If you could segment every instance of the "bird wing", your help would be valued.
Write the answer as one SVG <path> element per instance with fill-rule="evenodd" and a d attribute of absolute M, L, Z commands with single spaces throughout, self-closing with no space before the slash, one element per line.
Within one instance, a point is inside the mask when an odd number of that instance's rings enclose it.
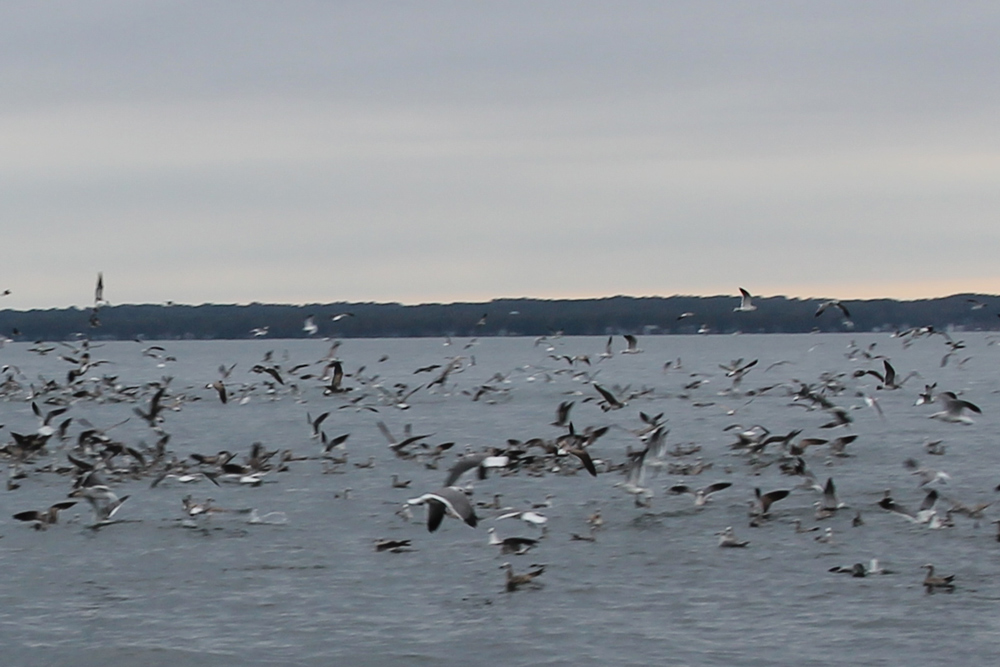
<path fill-rule="evenodd" d="M 588 452 L 584 449 L 580 448 L 571 448 L 566 450 L 578 458 L 589 473 L 593 476 L 597 477 L 597 471 L 592 459 Z"/>
<path fill-rule="evenodd" d="M 883 363 L 885 374 L 884 384 L 890 386 L 895 384 L 896 372 L 893 366 L 889 362 L 888 360 L 883 359 Z"/>
<path fill-rule="evenodd" d="M 464 457 L 456 462 L 449 471 L 448 475 L 444 483 L 444 487 L 450 487 L 467 471 L 481 466 L 486 457 L 485 453 L 477 455 L 472 455 Z"/>
<path fill-rule="evenodd" d="M 622 405 L 617 398 L 607 390 L 600 386 L 601 385 L 594 384 L 595 388 L 608 403 L 613 406 L 616 405 Z"/>
<path fill-rule="evenodd" d="M 435 532 L 440 525 L 446 513 L 446 505 L 441 501 L 435 498 L 432 498 L 426 501 L 427 507 L 427 527 L 429 532 Z"/>
<path fill-rule="evenodd" d="M 703 489 L 703 494 L 708 495 L 717 492 L 732 486 L 732 483 L 728 482 L 717 482 L 708 486 Z"/>
<path fill-rule="evenodd" d="M 479 522 L 471 503 L 466 495 L 461 489 L 454 487 L 446 486 L 430 494 L 431 498 L 429 502 L 431 506 L 436 502 L 440 504 L 471 527 L 475 527 Z M 428 528 L 433 531 L 430 527 L 430 515 Z M 440 524 L 440 519 L 439 517 L 436 524 Z"/>

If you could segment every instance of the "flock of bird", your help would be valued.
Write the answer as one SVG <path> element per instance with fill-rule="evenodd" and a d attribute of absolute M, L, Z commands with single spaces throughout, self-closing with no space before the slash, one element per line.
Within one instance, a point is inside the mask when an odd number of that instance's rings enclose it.
<path fill-rule="evenodd" d="M 669 391 L 619 384 L 598 375 L 612 375 L 618 357 L 644 354 L 635 335 L 625 335 L 620 349 L 610 335 L 602 352 L 561 353 L 573 342 L 556 334 L 535 339 L 533 350 L 544 349 L 546 362 L 498 371 L 486 381 L 467 384 L 461 379 L 476 363 L 473 339 L 456 355 L 452 340 L 441 360 L 414 369 L 407 378 L 384 378 L 340 357 L 340 342 L 333 341 L 322 359 L 297 361 L 267 353 L 238 376 L 236 364 L 224 364 L 200 385 L 179 386 L 167 373 L 177 359 L 163 346 L 137 342 L 139 354 L 164 372 L 158 380 L 134 380 L 112 373 L 110 360 L 99 358 L 100 344 L 83 335 L 74 341 L 36 342 L 26 349 L 39 358 L 59 357 L 62 377 L 6 363 L 0 378 L 0 398 L 10 405 L 29 404 L 38 425 L 31 430 L 11 428 L 0 452 L 8 467 L 8 492 L 52 473 L 67 478 L 64 494 L 45 507 L 19 509 L 12 517 L 41 531 L 56 526 L 62 514 L 84 499 L 94 517 L 87 527 L 95 531 L 128 522 L 129 503 L 141 502 L 137 481 L 148 480 L 147 494 L 193 484 L 259 486 L 299 466 L 314 466 L 329 474 L 364 475 L 386 458 L 409 463 L 421 487 L 395 506 L 395 517 L 404 524 L 414 520 L 414 508 L 424 506 L 426 531 L 436 533 L 450 516 L 474 530 L 490 519 L 484 540 L 502 556 L 523 556 L 557 540 L 585 543 L 600 540 L 607 523 L 600 506 L 615 501 L 605 494 L 628 494 L 637 517 L 677 505 L 672 496 L 691 496 L 697 521 L 712 521 L 714 499 L 743 487 L 748 529 L 778 530 L 787 524 L 825 544 L 847 539 L 819 523 L 849 513 L 852 529 L 864 530 L 867 512 L 884 512 L 929 529 L 949 529 L 959 517 L 982 522 L 992 502 L 965 505 L 942 490 L 951 477 L 910 457 L 900 463 L 913 475 L 923 495 L 916 511 L 905 507 L 886 489 L 878 500 L 841 499 L 833 475 L 816 474 L 815 466 L 837 466 L 838 475 L 848 474 L 859 436 L 851 432 L 857 409 L 868 409 L 885 420 L 880 395 L 905 392 L 916 371 L 901 377 L 889 357 L 851 342 L 845 355 L 849 368 L 806 379 L 785 379 L 746 389 L 747 379 L 782 366 L 779 360 L 762 372 L 758 358 L 716 363 L 719 372 L 687 372 L 680 358 L 661 367 Z M 519 424 L 517 437 L 477 447 L 431 442 L 432 433 L 414 433 L 410 426 L 398 437 L 387 422 L 420 410 L 421 398 L 501 406 L 517 398 L 517 381 L 562 384 L 564 399 L 551 407 L 552 423 Z M 170 422 L 196 401 L 211 401 L 237 409 L 252 409 L 257 403 L 286 401 L 302 412 L 302 443 L 315 443 L 315 450 L 304 454 L 302 444 L 269 447 L 257 441 L 243 454 L 225 450 L 206 452 L 172 442 Z M 712 409 L 736 419 L 742 409 L 764 396 L 776 397 L 790 409 L 816 416 L 813 434 L 778 424 L 729 424 L 714 436 L 733 439 L 712 461 L 703 445 L 670 442 L 670 411 Z M 553 477 L 571 477 L 592 485 L 596 509 L 580 519 L 581 531 L 554 535 L 546 512 L 558 494 L 548 493 L 542 502 L 505 506 L 500 492 L 487 502 L 476 497 L 477 488 L 493 476 L 496 489 L 510 476 L 534 479 L 543 490 L 551 490 Z M 291 519 L 283 512 L 260 513 L 254 508 L 227 509 L 185 491 L 177 501 L 181 524 L 204 531 L 213 517 L 240 511 L 250 523 L 284 524 Z M 940 389 L 925 380 L 913 403 L 941 407 L 925 416 L 960 427 L 971 424 L 982 408 L 955 389 Z M 127 404 L 154 444 L 120 440 L 113 432 L 122 422 L 101 428 L 88 420 L 87 406 Z M 921 339 L 941 341 L 945 350 L 942 367 L 965 345 L 944 332 L 926 326 L 891 335 L 904 348 Z M 540 585 L 547 564 L 535 563 L 519 574 L 509 561 L 503 563 L 506 592 Z M 370 415 L 372 430 L 364 434 L 326 432 L 341 410 Z M 372 537 L 375 552 L 405 553 L 416 549 L 418 537 Z M 939 576 L 928 562 L 922 585 L 928 593 L 955 591 L 955 575 Z M 719 548 L 752 548 L 753 541 L 730 526 L 716 526 Z M 890 573 L 875 560 L 829 568 L 856 577 Z M 754 480 L 769 468 L 788 481 L 779 488 L 762 490 Z M 351 461 L 346 451 L 363 437 L 371 455 L 366 462 Z M 506 519 L 522 521 L 532 536 L 498 534 Z M 98 312 L 105 301 L 100 277 L 90 324 L 99 327 Z M 590 420 L 621 414 L 620 419 L 579 429 L 575 416 Z M 413 482 L 395 473 L 386 489 L 410 489 Z M 847 306 L 832 300 L 820 306 L 817 316 L 832 308 L 849 318 Z M 755 311 L 750 293 L 742 289 L 737 311 Z M 925 443 L 926 456 L 944 455 L 941 441 Z M 311 315 L 302 326 L 307 336 L 316 336 L 319 326 Z M 615 449 L 606 445 L 609 432 L 631 444 Z M 700 474 L 717 471 L 726 479 L 701 483 Z M 812 512 L 816 525 L 803 527 L 803 506 Z M 376 431 L 385 440 L 385 449 L 371 448 Z M 265 324 L 251 334 L 266 337 Z M 337 495 L 350 499 L 350 486 Z"/>

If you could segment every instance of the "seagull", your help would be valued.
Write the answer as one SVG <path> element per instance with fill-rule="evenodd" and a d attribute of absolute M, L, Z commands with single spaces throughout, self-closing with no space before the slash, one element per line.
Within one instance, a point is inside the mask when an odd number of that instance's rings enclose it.
<path fill-rule="evenodd" d="M 53 418 L 63 414 L 70 409 L 67 407 L 62 407 L 43 413 L 36 402 L 32 401 L 31 406 L 34 413 L 39 419 L 41 423 L 37 432 L 40 437 L 47 437 L 56 433 L 56 429 L 50 425 Z"/>
<path fill-rule="evenodd" d="M 927 403 L 932 403 L 934 400 L 933 392 L 937 384 L 936 382 L 932 384 L 925 384 L 925 388 L 919 395 L 914 405 L 917 406 Z"/>
<path fill-rule="evenodd" d="M 945 367 L 952 356 L 960 350 L 965 349 L 964 341 L 955 341 L 947 340 L 946 343 L 950 350 L 942 357 L 940 364 L 941 367 Z"/>
<path fill-rule="evenodd" d="M 753 305 L 752 300 L 752 296 L 748 291 L 741 287 L 740 286 L 741 300 L 740 305 L 734 309 L 734 312 L 750 312 L 756 310 L 756 306 Z"/>
<path fill-rule="evenodd" d="M 351 388 L 344 388 L 342 385 L 344 374 L 342 361 L 334 360 L 327 366 L 322 379 L 328 379 L 330 384 L 323 388 L 323 392 L 324 396 L 349 392 Z"/>
<path fill-rule="evenodd" d="M 748 371 L 758 363 L 758 358 L 744 364 L 742 358 L 732 361 L 729 365 L 719 364 L 721 369 L 726 371 L 725 376 L 732 378 L 737 377 L 741 379 Z"/>
<path fill-rule="evenodd" d="M 307 414 L 307 421 L 312 428 L 312 439 L 321 439 L 321 425 L 324 420 L 329 417 L 330 413 L 329 410 L 319 415 L 317 418 L 313 419 L 308 411 Z"/>
<path fill-rule="evenodd" d="M 568 424 L 569 413 L 574 404 L 574 401 L 564 401 L 558 406 L 556 414 L 556 420 L 551 425 L 559 427 L 566 427 Z"/>
<path fill-rule="evenodd" d="M 473 469 L 477 469 L 478 478 L 481 480 L 485 479 L 489 468 L 502 468 L 507 466 L 510 461 L 509 457 L 494 455 L 491 453 L 481 453 L 465 456 L 457 461 L 449 471 L 445 481 L 445 487 L 450 487 L 466 472 Z"/>
<path fill-rule="evenodd" d="M 847 426 L 853 422 L 853 418 L 849 414 L 846 409 L 840 406 L 832 406 L 828 409 L 834 420 L 821 425 L 819 428 L 829 429 L 843 426 Z"/>
<path fill-rule="evenodd" d="M 217 380 L 213 382 L 206 385 L 206 388 L 214 389 L 217 393 L 222 404 L 226 404 L 228 400 L 227 390 L 222 380 Z"/>
<path fill-rule="evenodd" d="M 954 575 L 938 576 L 934 574 L 935 570 L 934 566 L 929 563 L 920 567 L 927 569 L 927 574 L 922 583 L 925 588 L 926 593 L 930 594 L 939 589 L 950 593 L 955 590 L 954 579 Z"/>
<path fill-rule="evenodd" d="M 501 565 L 500 569 L 506 569 L 506 592 L 515 592 L 519 587 L 527 585 L 538 585 L 533 581 L 544 572 L 545 566 L 540 564 L 535 570 L 522 574 L 515 574 L 511 564 L 508 562 Z"/>
<path fill-rule="evenodd" d="M 836 566 L 829 569 L 828 572 L 841 573 L 846 573 L 856 578 L 862 578 L 867 576 L 868 572 L 863 563 L 855 563 L 854 565 L 849 567 L 843 566 Z"/>
<path fill-rule="evenodd" d="M 668 492 L 675 494 L 690 493 L 694 498 L 694 504 L 699 507 L 705 505 L 709 500 L 712 493 L 723 490 L 733 485 L 729 482 L 717 482 L 697 490 L 682 484 L 673 486 L 667 489 Z"/>
<path fill-rule="evenodd" d="M 882 508 L 905 518 L 913 523 L 929 523 L 936 513 L 934 508 L 939 496 L 937 490 L 931 489 L 926 495 L 920 505 L 919 510 L 915 513 L 898 504 L 889 496 L 887 491 L 885 496 L 876 503 Z"/>
<path fill-rule="evenodd" d="M 601 395 L 603 399 L 598 403 L 602 410 L 607 411 L 616 410 L 625 407 L 626 403 L 620 400 L 616 397 L 608 390 L 595 383 L 594 382 L 594 387 Z"/>
<path fill-rule="evenodd" d="M 149 488 L 155 488 L 166 479 L 174 479 L 180 483 L 186 484 L 198 482 L 203 479 L 207 479 L 217 486 L 219 486 L 219 482 L 217 481 L 218 473 L 202 471 L 191 473 L 178 474 L 170 472 L 169 468 L 155 478 Z"/>
<path fill-rule="evenodd" d="M 799 534 L 818 531 L 820 527 L 816 526 L 807 528 L 803 528 L 801 524 L 801 520 L 796 519 L 792 522 L 795 526 L 795 533 Z"/>
<path fill-rule="evenodd" d="M 394 540 L 392 539 L 382 539 L 375 542 L 375 548 L 376 552 L 388 551 L 392 553 L 400 553 L 413 550 L 410 548 L 411 540 L 407 539 Z"/>
<path fill-rule="evenodd" d="M 35 522 L 33 527 L 37 530 L 45 530 L 49 525 L 58 523 L 58 511 L 67 509 L 75 505 L 77 501 L 73 501 L 64 501 L 54 504 L 45 510 L 33 510 L 21 512 L 13 515 L 13 518 L 22 521 L 28 521 Z"/>
<path fill-rule="evenodd" d="M 316 334 L 319 329 L 316 323 L 313 315 L 308 315 L 305 320 L 303 326 L 303 330 L 308 336 L 312 336 Z"/>
<path fill-rule="evenodd" d="M 478 520 L 474 510 L 465 493 L 459 487 L 445 486 L 438 490 L 407 501 L 407 505 L 427 505 L 427 525 L 429 533 L 437 530 L 446 514 L 450 515 L 463 521 L 472 528 L 476 527 Z"/>
<path fill-rule="evenodd" d="M 496 534 L 495 528 L 491 527 L 488 529 L 489 537 L 489 544 L 500 547 L 501 553 L 506 555 L 511 554 L 518 555 L 522 555 L 538 543 L 538 539 L 515 537 L 499 538 Z"/>
<path fill-rule="evenodd" d="M 330 320 L 336 322 L 346 318 L 356 316 L 351 312 L 344 312 L 331 316 Z"/>
<path fill-rule="evenodd" d="M 164 407 L 160 402 L 165 394 L 166 386 L 160 386 L 151 399 L 149 405 L 148 411 L 144 411 L 138 407 L 133 408 L 134 412 L 149 424 L 150 427 L 155 429 L 159 423 L 163 421 L 160 415 Z"/>
<path fill-rule="evenodd" d="M 249 371 L 259 374 L 265 373 L 271 376 L 279 384 L 284 385 L 285 383 L 276 367 L 259 364 L 255 364 Z"/>
<path fill-rule="evenodd" d="M 620 354 L 635 354 L 640 353 L 643 351 L 637 347 L 637 340 L 635 336 L 630 334 L 623 334 L 627 345 L 626 349 L 622 350 Z"/>
<path fill-rule="evenodd" d="M 861 578 L 871 575 L 878 575 L 893 574 L 893 570 L 888 570 L 881 567 L 877 558 L 872 558 L 867 567 L 862 563 L 855 563 L 852 567 L 838 566 L 829 569 L 830 572 L 851 574 L 852 577 Z"/>
<path fill-rule="evenodd" d="M 720 537 L 718 545 L 719 547 L 730 548 L 738 548 L 745 547 L 750 543 L 747 541 L 741 541 L 736 538 L 733 527 L 729 526 L 722 531 L 715 534 Z"/>
<path fill-rule="evenodd" d="M 95 289 L 95 301 L 94 299 L 95 309 L 108 304 L 104 299 L 103 294 L 104 288 L 102 272 L 99 272 Z"/>
<path fill-rule="evenodd" d="M 601 436 L 593 433 L 589 436 L 576 434 L 571 423 L 569 425 L 569 433 L 557 439 L 556 443 L 557 447 L 556 454 L 562 456 L 562 455 L 571 454 L 577 457 L 590 475 L 596 477 L 597 473 L 596 467 L 591 456 L 585 447 Z M 602 429 L 598 429 L 601 433 L 606 432 L 607 427 L 602 427 Z"/>
<path fill-rule="evenodd" d="M 838 300 L 829 300 L 820 304 L 816 311 L 814 316 L 818 317 L 819 316 L 828 309 L 832 307 L 838 308 L 842 313 L 845 319 L 849 320 L 851 316 L 847 308 Z"/>
<path fill-rule="evenodd" d="M 90 527 L 95 529 L 113 523 L 112 519 L 129 496 L 125 495 L 120 498 L 107 486 L 98 485 L 96 486 L 84 486 L 77 489 L 70 494 L 71 497 L 83 497 L 89 502 L 94 513 L 95 521 Z"/>
<path fill-rule="evenodd" d="M 902 380 L 897 382 L 897 372 L 887 359 L 883 359 L 884 374 L 873 370 L 855 371 L 854 377 L 862 377 L 865 375 L 872 375 L 878 379 L 883 383 L 875 388 L 879 389 L 890 390 L 900 389 L 910 377 L 917 375 L 917 371 L 912 371 Z"/>
<path fill-rule="evenodd" d="M 966 409 L 977 414 L 982 414 L 981 409 L 970 402 L 960 399 L 954 392 L 948 391 L 938 393 L 937 398 L 943 400 L 946 409 L 932 414 L 928 418 L 938 419 L 944 422 L 970 424 L 974 423 L 972 419 L 963 413 Z"/>
<path fill-rule="evenodd" d="M 760 488 L 754 488 L 755 500 L 749 501 L 751 518 L 760 519 L 767 519 L 770 506 L 775 502 L 788 496 L 790 491 L 786 489 L 775 490 L 764 494 L 761 493 Z"/>
<path fill-rule="evenodd" d="M 832 477 L 829 477 L 823 489 L 823 497 L 819 507 L 823 512 L 832 514 L 838 510 L 846 507 L 846 505 L 840 501 L 837 495 L 835 486 Z"/>
<path fill-rule="evenodd" d="M 952 478 L 947 472 L 932 469 L 925 466 L 921 466 L 917 460 L 913 458 L 907 458 L 903 464 L 906 469 L 910 470 L 912 475 L 918 476 L 921 480 L 918 486 L 923 487 L 936 482 L 945 483 Z"/>
<path fill-rule="evenodd" d="M 513 518 L 519 519 L 536 527 L 541 528 L 544 532 L 546 523 L 548 522 L 548 518 L 541 514 L 533 511 L 519 511 L 507 512 L 495 518 L 498 520 Z"/>

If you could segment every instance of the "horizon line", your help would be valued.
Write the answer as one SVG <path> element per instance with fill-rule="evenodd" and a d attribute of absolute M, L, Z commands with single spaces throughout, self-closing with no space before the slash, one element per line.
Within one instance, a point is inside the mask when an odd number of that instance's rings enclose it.
<path fill-rule="evenodd" d="M 492 303 L 509 301 L 562 302 L 602 301 L 617 299 L 656 299 L 660 300 L 679 299 L 709 299 L 730 298 L 738 301 L 740 294 L 718 294 L 710 295 L 676 294 L 669 296 L 616 294 L 609 296 L 577 297 L 499 297 L 478 301 L 428 301 L 407 303 L 402 301 L 350 301 L 344 300 L 324 302 L 313 301 L 305 302 L 265 302 L 261 301 L 239 302 L 220 302 L 182 303 L 173 301 L 136 303 L 104 303 L 100 308 L 157 306 L 166 308 L 175 307 L 199 307 L 208 306 L 241 307 L 259 306 L 294 307 L 345 305 L 398 306 L 407 307 L 478 305 L 488 305 Z M 842 298 L 837 300 L 846 303 L 867 303 L 879 301 L 892 301 L 902 303 L 911 303 L 973 297 L 1000 298 L 1000 295 L 977 292 L 959 292 L 947 295 L 915 298 L 880 297 L 866 298 Z M 25 309 L 11 308 L 0 308 L 0 312 L 22 312 L 64 310 L 91 310 L 93 306 L 68 305 Z M 752 294 L 755 300 L 783 299 L 789 301 L 830 301 L 831 297 L 812 296 L 808 297 L 797 296 Z"/>

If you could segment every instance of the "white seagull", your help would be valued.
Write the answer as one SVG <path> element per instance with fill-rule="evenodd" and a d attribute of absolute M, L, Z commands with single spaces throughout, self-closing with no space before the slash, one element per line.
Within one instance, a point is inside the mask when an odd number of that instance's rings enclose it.
<path fill-rule="evenodd" d="M 446 514 L 450 515 L 463 521 L 471 527 L 475 527 L 479 521 L 468 498 L 462 489 L 452 486 L 447 486 L 433 492 L 425 494 L 417 498 L 407 500 L 407 505 L 427 505 L 427 525 L 429 533 L 437 530 Z"/>
<path fill-rule="evenodd" d="M 695 506 L 704 506 L 709 500 L 711 495 L 714 493 L 730 487 L 733 484 L 729 482 L 717 482 L 699 489 L 695 489 L 689 486 L 681 484 L 672 486 L 666 490 L 673 494 L 678 494 L 687 493 L 693 495 Z"/>
<path fill-rule="evenodd" d="M 960 399 L 954 392 L 948 391 L 938 393 L 937 398 L 944 402 L 945 410 L 930 414 L 928 418 L 938 419 L 944 422 L 970 424 L 974 423 L 972 419 L 963 413 L 968 410 L 977 414 L 982 414 L 981 409 L 970 402 Z"/>
<path fill-rule="evenodd" d="M 741 301 L 738 307 L 734 308 L 734 312 L 750 312 L 756 310 L 756 306 L 753 305 L 752 300 L 752 296 L 748 291 L 741 287 L 739 288 L 741 295 Z"/>
<path fill-rule="evenodd" d="M 624 334 L 623 337 L 625 338 L 627 346 L 625 350 L 621 350 L 621 354 L 635 354 L 643 352 L 638 347 L 637 339 L 634 335 L 628 334 Z"/>
<path fill-rule="evenodd" d="M 722 531 L 715 534 L 719 536 L 719 541 L 718 546 L 725 548 L 738 548 L 745 547 L 750 543 L 747 541 L 742 541 L 736 538 L 734 530 L 732 526 L 728 526 Z"/>

